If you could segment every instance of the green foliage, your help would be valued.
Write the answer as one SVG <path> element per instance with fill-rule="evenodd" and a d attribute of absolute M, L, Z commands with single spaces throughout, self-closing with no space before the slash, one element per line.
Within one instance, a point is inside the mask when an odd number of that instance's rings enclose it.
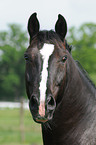
<path fill-rule="evenodd" d="M 4 32 L 0 32 L 0 100 L 4 99 L 11 100 L 16 100 L 21 98 L 19 97 L 25 96 L 25 88 L 24 83 L 25 85 L 24 79 L 25 65 L 25 61 L 23 56 L 26 48 L 27 48 L 28 42 L 27 32 L 24 31 L 21 26 L 13 24 L 14 25 L 9 25 L 9 30 Z M 89 74 L 96 85 L 96 24 L 88 23 L 90 24 L 83 24 L 80 28 L 76 29 L 75 27 L 70 28 L 69 30 L 68 43 L 72 44 L 74 47 L 72 53 L 73 56 L 75 60 L 79 60 L 81 64 Z"/>
<path fill-rule="evenodd" d="M 91 78 L 92 78 L 95 84 L 96 84 L 96 57 L 96 24 L 90 23 L 88 24 L 84 24 L 78 29 L 77 29 L 74 27 L 73 27 L 70 29 L 69 30 L 68 42 L 73 45 L 73 48 L 72 55 L 74 59 L 80 61 L 81 64 L 87 72 L 88 72 Z M 92 76 L 93 76 L 93 74 L 95 74 L 94 77 L 95 78 L 91 77 Z"/>
<path fill-rule="evenodd" d="M 27 39 L 27 33 L 22 30 L 20 26 L 16 25 L 9 25 L 9 31 L 7 32 L 1 32 L 0 35 L 0 69 L 0 99 L 2 99 L 6 98 L 8 100 L 12 100 L 16 99 L 16 100 L 20 98 L 20 97 L 25 95 L 25 88 L 24 83 L 25 85 L 24 78 L 24 72 L 25 70 L 24 65 L 25 67 L 24 61 L 24 57 L 23 57 L 25 49 L 26 49 L 28 40 Z"/>
<path fill-rule="evenodd" d="M 20 110 L 18 109 L 9 109 L 5 108 L 7 109 L 0 110 L 0 145 L 27 145 L 31 144 L 40 145 L 42 144 L 42 139 L 41 134 L 40 125 L 36 123 L 33 121 L 30 113 L 29 110 L 25 110 L 24 113 L 24 134 L 25 138 L 23 143 L 21 140 L 20 123 Z"/>

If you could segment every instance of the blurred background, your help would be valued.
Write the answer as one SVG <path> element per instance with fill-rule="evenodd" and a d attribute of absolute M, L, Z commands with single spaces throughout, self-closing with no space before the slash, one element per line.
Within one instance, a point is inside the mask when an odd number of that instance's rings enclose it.
<path fill-rule="evenodd" d="M 72 52 L 74 59 L 80 61 L 81 64 L 88 73 L 90 78 L 96 86 L 96 15 L 96 0 L 79 0 L 81 1 L 73 0 L 58 0 L 60 1 L 52 0 L 34 0 L 36 1 L 30 0 L 0 0 L 0 145 L 42 145 L 41 129 L 39 124 L 38 124 L 33 121 L 29 110 L 27 96 L 26 98 L 25 88 L 24 75 L 25 67 L 24 52 L 28 46 L 28 39 L 29 37 L 27 31 L 27 25 L 28 19 L 32 13 L 37 12 L 37 16 L 39 20 L 41 30 L 46 30 L 54 29 L 54 27 L 58 17 L 58 14 L 62 14 L 66 19 L 68 25 L 67 42 L 71 45 L 73 45 Z"/>

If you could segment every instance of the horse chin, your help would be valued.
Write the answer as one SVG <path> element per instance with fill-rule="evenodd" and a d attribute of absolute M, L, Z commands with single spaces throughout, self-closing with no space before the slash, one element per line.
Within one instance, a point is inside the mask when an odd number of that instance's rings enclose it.
<path fill-rule="evenodd" d="M 42 124 L 47 122 L 51 120 L 52 120 L 53 117 L 49 115 L 48 117 L 39 117 L 41 116 L 34 118 L 33 116 L 33 120 L 37 123 L 41 123 Z"/>
<path fill-rule="evenodd" d="M 43 124 L 42 123 L 48 122 L 47 121 L 49 120 L 45 119 L 35 119 L 35 122 Z"/>

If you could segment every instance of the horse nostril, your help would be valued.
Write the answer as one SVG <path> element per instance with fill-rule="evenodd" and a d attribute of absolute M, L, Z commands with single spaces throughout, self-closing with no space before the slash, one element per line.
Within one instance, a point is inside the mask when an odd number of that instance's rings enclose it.
<path fill-rule="evenodd" d="M 51 96 L 49 96 L 47 100 L 47 109 L 50 110 L 54 110 L 56 106 L 56 104 L 55 99 Z"/>
<path fill-rule="evenodd" d="M 30 101 L 31 108 L 35 109 L 38 105 L 38 100 L 36 96 L 34 95 L 32 95 Z"/>

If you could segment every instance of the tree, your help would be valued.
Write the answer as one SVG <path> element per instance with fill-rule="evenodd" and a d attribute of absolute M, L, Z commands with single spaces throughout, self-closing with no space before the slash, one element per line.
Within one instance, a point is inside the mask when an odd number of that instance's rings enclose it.
<path fill-rule="evenodd" d="M 72 54 L 75 60 L 79 60 L 81 64 L 89 74 L 92 79 L 93 79 L 94 83 L 96 83 L 96 24 L 90 23 L 88 24 L 84 24 L 78 29 L 77 29 L 74 27 L 70 28 L 69 32 L 68 41 L 69 43 L 73 45 L 73 49 Z"/>
<path fill-rule="evenodd" d="M 27 43 L 28 42 L 26 32 L 23 32 L 22 28 L 18 25 L 12 24 L 14 25 L 9 25 L 9 31 L 7 32 L 1 32 L 0 35 L 0 45 L 1 43 L 0 50 L 0 99 L 2 99 L 6 98 L 8 100 L 16 100 L 20 98 L 20 97 L 25 95 L 25 88 L 24 83 L 25 85 L 24 78 L 24 70 L 25 72 L 24 63 L 24 57 L 23 57 L 25 49 L 26 49 Z"/>
<path fill-rule="evenodd" d="M 27 34 L 28 33 L 24 31 L 21 26 L 13 24 L 14 25 L 9 25 L 9 27 L 8 31 L 2 32 L 0 32 L 0 100 L 2 99 L 13 100 L 17 100 L 21 98 L 19 97 L 25 96 L 25 84 L 24 80 L 25 65 L 25 61 L 23 56 L 28 44 Z M 74 59 L 79 60 L 82 65 L 85 69 L 90 75 L 93 79 L 93 80 L 96 84 L 96 24 L 95 24 L 89 23 L 91 24 L 83 24 L 80 28 L 76 29 L 75 27 L 70 28 L 69 31 L 68 42 L 74 46 L 73 49 L 72 54 L 74 58 Z"/>

